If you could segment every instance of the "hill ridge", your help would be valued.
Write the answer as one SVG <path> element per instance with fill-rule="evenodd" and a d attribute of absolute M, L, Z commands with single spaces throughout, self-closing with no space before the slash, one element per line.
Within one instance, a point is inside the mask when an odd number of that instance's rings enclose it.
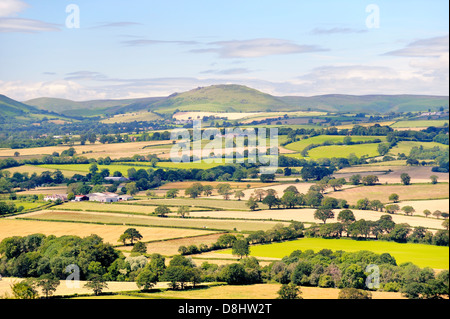
<path fill-rule="evenodd" d="M 40 98 L 24 101 L 23 104 L 32 106 L 40 110 L 45 110 L 67 115 L 81 115 L 87 110 L 93 114 L 100 115 L 109 115 L 147 110 L 168 114 L 177 111 L 203 111 L 226 112 L 256 112 L 279 111 L 285 112 L 292 111 L 314 110 L 332 112 L 356 112 L 375 113 L 400 112 L 437 110 L 441 107 L 449 108 L 449 96 L 440 96 L 413 94 L 398 94 L 394 95 L 374 94 L 367 95 L 329 94 L 310 96 L 274 96 L 244 85 L 232 84 L 220 84 L 194 88 L 185 92 L 177 92 L 165 97 L 154 97 L 130 99 L 111 99 L 84 101 L 72 101 L 67 99 L 49 98 Z"/>

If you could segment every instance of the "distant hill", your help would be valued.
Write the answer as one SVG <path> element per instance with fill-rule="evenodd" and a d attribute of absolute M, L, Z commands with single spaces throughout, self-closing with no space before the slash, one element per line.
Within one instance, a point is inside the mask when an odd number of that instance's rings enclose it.
<path fill-rule="evenodd" d="M 258 91 L 254 89 L 239 85 L 216 85 L 212 86 L 199 88 L 186 92 L 173 94 L 166 99 L 157 102 L 152 105 L 152 109 L 161 112 L 172 112 L 176 110 L 185 111 L 202 111 L 225 112 L 254 112 L 276 110 L 281 110 L 286 111 L 292 109 L 289 104 L 274 96 Z"/>
<path fill-rule="evenodd" d="M 165 98 L 157 98 L 153 97 L 149 98 L 133 99 L 105 100 L 95 100 L 79 102 L 65 99 L 53 98 L 44 97 L 46 98 L 38 98 L 26 101 L 23 103 L 34 106 L 41 110 L 45 110 L 69 116 L 90 116 L 108 114 L 113 114 L 125 112 L 131 112 L 135 111 L 141 107 L 144 108 L 148 108 L 152 102 Z"/>
<path fill-rule="evenodd" d="M 61 99 L 49 98 L 42 98 L 25 101 L 26 105 L 34 106 L 41 110 L 45 110 L 71 116 L 110 115 L 148 110 L 160 113 L 170 114 L 177 110 L 182 111 L 240 112 L 294 111 L 311 110 L 334 112 L 356 112 L 375 113 L 400 112 L 436 110 L 442 107 L 449 109 L 449 96 L 403 95 L 342 95 L 336 94 L 307 97 L 295 96 L 276 97 L 242 85 L 213 85 L 206 87 L 201 87 L 185 92 L 173 94 L 167 97 L 154 97 L 134 99 L 108 100 L 99 100 L 79 102 Z"/>
<path fill-rule="evenodd" d="M 430 108 L 435 109 L 440 107 L 449 108 L 449 98 L 442 96 L 408 95 L 365 95 L 361 96 L 347 95 L 338 95 L 325 95 L 309 97 L 297 97 L 295 96 L 279 98 L 292 106 L 302 109 L 308 108 L 334 112 L 360 112 L 373 113 L 377 112 L 382 113 L 393 112 L 426 111 Z"/>
<path fill-rule="evenodd" d="M 361 96 L 349 95 L 324 95 L 308 97 L 291 96 L 277 97 L 240 85 L 214 85 L 207 87 L 203 87 L 182 93 L 175 93 L 164 99 L 160 99 L 150 105 L 134 104 L 116 110 L 138 111 L 146 108 L 161 113 L 171 113 L 176 110 L 183 111 L 241 112 L 293 111 L 312 110 L 335 112 L 357 112 L 376 113 L 420 111 L 427 111 L 428 109 L 449 108 L 449 96 L 398 95 L 365 95 Z"/>
<path fill-rule="evenodd" d="M 0 116 L 5 117 L 25 116 L 26 115 L 30 113 L 41 113 L 37 109 L 31 106 L 14 100 L 4 95 L 0 95 Z"/>

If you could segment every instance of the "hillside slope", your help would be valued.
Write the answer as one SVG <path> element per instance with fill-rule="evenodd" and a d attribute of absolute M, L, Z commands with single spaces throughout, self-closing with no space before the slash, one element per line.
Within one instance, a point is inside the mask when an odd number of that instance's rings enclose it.
<path fill-rule="evenodd" d="M 14 100 L 4 95 L 0 95 L 0 116 L 5 117 L 22 116 L 27 114 L 28 113 L 39 113 L 39 110 L 31 106 Z"/>
<path fill-rule="evenodd" d="M 207 87 L 202 87 L 183 93 L 176 93 L 163 100 L 154 103 L 151 107 L 153 110 L 166 113 L 177 110 L 184 111 L 200 111 L 223 112 L 252 112 L 276 110 L 288 111 L 292 108 L 289 104 L 276 97 L 261 92 L 254 89 L 239 85 L 215 85 Z"/>
<path fill-rule="evenodd" d="M 81 102 L 64 99 L 43 97 L 45 98 L 38 98 L 26 101 L 23 103 L 34 106 L 39 109 L 66 115 L 79 116 L 88 116 L 120 113 L 137 111 L 136 110 L 142 108 L 147 108 L 154 102 L 164 98 L 153 98 L 130 99 L 108 100 L 101 100 L 81 101 Z"/>
<path fill-rule="evenodd" d="M 40 98 L 24 102 L 41 110 L 45 110 L 71 116 L 110 115 L 151 110 L 155 112 L 170 114 L 176 111 L 244 112 L 295 111 L 314 110 L 332 112 L 355 112 L 374 113 L 401 112 L 437 110 L 441 107 L 449 108 L 449 96 L 403 95 L 365 95 L 361 96 L 332 94 L 308 97 L 292 96 L 276 97 L 242 85 L 214 85 L 206 87 L 201 87 L 182 93 L 175 93 L 167 97 L 154 97 L 133 99 L 111 100 L 101 100 L 78 102 L 68 100 L 51 98 Z"/>
<path fill-rule="evenodd" d="M 361 96 L 347 95 L 333 95 L 325 95 L 309 97 L 297 97 L 295 96 L 279 98 L 294 107 L 302 109 L 309 108 L 335 112 L 365 112 L 370 113 L 377 112 L 381 113 L 392 112 L 426 111 L 430 108 L 435 109 L 440 107 L 449 108 L 449 98 L 442 96 L 405 95 L 365 95 Z"/>

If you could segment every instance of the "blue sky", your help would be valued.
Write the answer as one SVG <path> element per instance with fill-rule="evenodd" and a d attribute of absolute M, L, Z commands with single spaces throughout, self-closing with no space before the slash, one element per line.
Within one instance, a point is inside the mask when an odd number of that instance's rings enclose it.
<path fill-rule="evenodd" d="M 448 37 L 449 31 L 448 1 L 435 0 L 423 1 L 379 1 L 346 0 L 342 1 L 258 0 L 235 1 L 191 0 L 148 1 L 140 0 L 117 1 L 113 0 L 0 0 L 0 93 L 22 101 L 44 96 L 83 100 L 111 98 L 111 99 L 168 95 L 207 85 L 233 83 L 245 85 L 279 96 L 292 95 L 309 96 L 323 94 L 419 94 L 448 95 L 449 75 Z M 73 11 L 66 12 L 66 7 L 73 3 L 79 10 L 79 28 L 71 28 L 65 21 L 73 22 Z M 369 5 L 379 11 L 366 10 Z"/>

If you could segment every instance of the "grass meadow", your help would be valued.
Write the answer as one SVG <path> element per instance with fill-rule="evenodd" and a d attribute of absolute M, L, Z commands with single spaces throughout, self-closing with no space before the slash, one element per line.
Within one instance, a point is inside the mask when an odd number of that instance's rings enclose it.
<path fill-rule="evenodd" d="M 339 250 L 351 252 L 363 250 L 371 251 L 380 254 L 388 252 L 395 258 L 398 264 L 407 262 L 411 262 L 420 267 L 430 267 L 434 269 L 448 269 L 449 265 L 449 247 L 441 247 L 432 245 L 416 244 L 409 243 L 405 244 L 383 241 L 342 239 L 303 238 L 298 240 L 262 245 L 251 246 L 251 256 L 271 258 L 282 258 L 289 255 L 296 250 L 302 250 L 300 251 L 311 250 L 317 252 L 323 249 Z M 227 254 L 231 254 L 231 250 L 225 250 L 220 253 Z"/>
<path fill-rule="evenodd" d="M 291 150 L 295 151 L 300 152 L 306 147 L 311 144 L 321 144 L 328 141 L 335 142 L 343 142 L 345 136 L 331 135 L 320 135 L 292 143 L 286 145 L 285 148 Z M 384 141 L 386 137 L 380 136 L 351 136 L 353 142 L 367 141 L 371 141 L 377 139 Z M 361 145 L 355 145 L 358 146 L 363 146 Z"/>
<path fill-rule="evenodd" d="M 390 126 L 393 128 L 426 128 L 431 126 L 438 127 L 444 126 L 445 123 L 449 124 L 449 120 L 419 120 L 415 121 L 400 121 L 395 123 Z"/>
<path fill-rule="evenodd" d="M 350 154 L 354 154 L 358 157 L 375 157 L 379 155 L 379 153 L 377 149 L 379 144 L 377 143 L 369 143 L 371 144 L 349 145 L 338 145 L 324 146 L 312 149 L 308 153 L 310 159 L 329 158 L 332 153 L 332 157 L 343 158 L 347 158 Z"/>
<path fill-rule="evenodd" d="M 418 147 L 423 146 L 424 149 L 430 149 L 434 147 L 438 147 L 442 149 L 448 149 L 449 147 L 448 145 L 440 144 L 442 143 L 430 142 L 425 142 L 405 141 L 401 141 L 394 147 L 388 152 L 391 154 L 396 155 L 400 153 L 404 153 L 405 155 L 409 155 L 410 152 L 413 147 Z"/>
<path fill-rule="evenodd" d="M 120 236 L 125 230 L 129 228 L 127 225 L 117 225 L 87 224 L 72 222 L 62 222 L 12 219 L 0 219 L 0 241 L 5 238 L 18 235 L 23 236 L 39 233 L 46 235 L 53 235 L 58 236 L 71 235 L 83 237 L 89 236 L 92 234 L 96 234 L 103 238 L 105 242 L 115 245 L 121 244 L 118 241 Z M 170 228 L 141 226 L 134 227 L 142 234 L 144 242 L 149 241 L 159 240 L 192 236 L 207 235 L 213 233 L 207 230 Z"/>
<path fill-rule="evenodd" d="M 347 200 L 349 204 L 355 204 L 358 200 L 366 198 L 373 200 L 377 199 L 384 203 L 389 203 L 389 196 L 394 193 L 399 195 L 399 200 L 415 200 L 438 199 L 444 199 L 449 197 L 449 183 L 440 183 L 435 185 L 429 184 L 414 184 L 406 186 L 402 185 L 385 185 L 363 186 L 345 189 L 337 192 L 333 192 L 331 196 L 338 199 L 343 199 Z"/>
<path fill-rule="evenodd" d="M 189 228 L 202 230 L 237 231 L 248 231 L 267 230 L 272 228 L 279 222 L 269 221 L 255 221 L 243 220 L 221 219 L 185 218 L 166 218 L 151 216 L 129 215 L 125 214 L 101 212 L 48 211 L 45 210 L 38 213 L 23 216 L 31 220 L 37 220 L 61 222 L 73 222 L 79 225 L 83 223 L 95 225 L 97 224 L 112 225 L 155 227 Z M 84 228 L 89 228 L 90 226 L 83 225 Z M 285 225 L 290 224 L 286 222 Z"/>

